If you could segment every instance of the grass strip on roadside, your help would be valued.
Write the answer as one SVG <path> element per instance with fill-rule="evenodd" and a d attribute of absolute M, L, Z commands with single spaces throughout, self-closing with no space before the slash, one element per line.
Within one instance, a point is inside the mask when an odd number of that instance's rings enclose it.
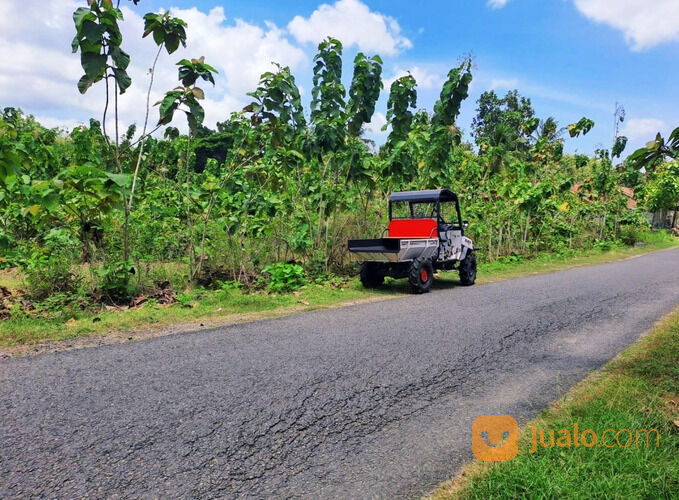
<path fill-rule="evenodd" d="M 196 289 L 180 295 L 181 301 L 167 308 L 150 302 L 139 308 L 124 310 L 103 310 L 96 313 L 68 311 L 48 319 L 37 318 L 26 315 L 0 321 L 0 348 L 71 339 L 81 336 L 103 334 L 114 331 L 121 332 L 152 328 L 157 329 L 177 324 L 222 319 L 229 322 L 233 316 L 240 316 L 232 322 L 243 321 L 242 316 L 247 314 L 247 320 L 252 320 L 338 306 L 343 304 L 407 296 L 409 289 L 406 280 L 387 280 L 386 285 L 377 290 L 364 289 L 356 277 L 339 286 L 310 284 L 293 293 L 277 294 L 264 292 L 244 293 L 238 289 L 218 290 Z M 644 247 L 615 247 L 611 249 L 553 255 L 545 254 L 532 259 L 505 258 L 480 266 L 477 280 L 479 284 L 613 261 L 654 251 L 679 246 L 679 239 L 664 233 L 649 233 Z M 439 274 L 434 290 L 458 286 L 457 272 Z M 0 273 L 0 285 L 15 288 L 21 287 L 21 277 L 17 274 Z"/>
<path fill-rule="evenodd" d="M 428 499 L 435 500 L 503 498 L 554 498 L 587 499 L 591 498 L 666 499 L 679 497 L 679 307 L 674 312 L 662 319 L 647 336 L 623 351 L 618 357 L 574 387 L 571 391 L 522 428 L 519 443 L 519 453 L 513 460 L 505 462 L 472 462 L 453 480 L 441 485 Z M 549 430 L 573 429 L 576 422 L 580 430 L 591 429 L 597 433 L 598 441 L 594 446 L 543 447 L 539 441 L 533 447 L 533 427 L 544 430 L 545 443 L 550 444 Z M 602 447 L 601 436 L 607 429 L 630 430 L 635 439 L 632 443 L 625 430 L 618 436 L 613 432 L 608 432 Z M 636 433 L 642 429 L 657 429 L 659 440 L 653 432 L 649 441 L 641 431 L 637 440 Z"/>

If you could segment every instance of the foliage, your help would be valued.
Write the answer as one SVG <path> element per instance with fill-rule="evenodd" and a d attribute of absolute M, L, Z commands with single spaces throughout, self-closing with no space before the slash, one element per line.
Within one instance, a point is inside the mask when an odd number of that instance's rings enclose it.
<path fill-rule="evenodd" d="M 382 60 L 379 56 L 367 57 L 362 53 L 358 53 L 354 60 L 354 70 L 353 77 L 349 92 L 349 101 L 347 105 L 347 114 L 348 118 L 347 129 L 349 136 L 356 137 L 360 134 L 363 124 L 370 122 L 375 110 L 376 104 L 383 86 L 381 77 L 382 71 Z"/>
<path fill-rule="evenodd" d="M 268 275 L 268 280 L 267 289 L 276 293 L 293 291 L 303 286 L 305 282 L 304 271 L 303 267 L 299 265 L 279 262 L 275 264 L 265 267 L 263 271 L 265 275 Z"/>
<path fill-rule="evenodd" d="M 26 283 L 28 287 L 27 291 L 30 297 L 35 300 L 44 300 L 56 294 L 61 294 L 67 296 L 72 296 L 76 294 L 82 282 L 82 278 L 77 273 L 73 271 L 69 261 L 61 256 L 56 255 L 51 257 L 43 256 L 34 256 L 34 261 L 26 268 Z"/>
<path fill-rule="evenodd" d="M 567 129 L 571 137 L 578 137 L 580 134 L 585 135 L 594 127 L 595 123 L 590 119 L 583 117 L 578 122 L 568 125 Z"/>
<path fill-rule="evenodd" d="M 417 100 L 416 82 L 413 76 L 409 74 L 395 80 L 392 84 L 390 89 L 390 93 L 387 105 L 387 124 L 384 125 L 383 132 L 390 125 L 392 129 L 387 140 L 387 147 L 392 148 L 401 141 L 405 140 L 412 127 L 413 115 L 411 109 L 415 109 Z"/>
<path fill-rule="evenodd" d="M 498 97 L 496 93 L 492 90 L 483 93 L 478 101 L 477 115 L 472 122 L 473 136 L 482 153 L 492 147 L 501 147 L 506 151 L 525 150 L 527 145 L 523 135 L 524 131 L 529 131 L 531 127 L 525 128 L 525 123 L 533 123 L 533 128 L 537 125 L 534 120 L 534 112 L 530 99 L 519 95 L 517 90 L 510 91 L 502 98 Z"/>
<path fill-rule="evenodd" d="M 122 261 L 112 262 L 97 270 L 98 277 L 100 281 L 100 291 L 104 299 L 115 304 L 127 304 L 134 295 L 135 290 L 132 278 L 136 272 L 133 261 Z"/>
<path fill-rule="evenodd" d="M 513 90 L 501 98 L 491 91 L 482 94 L 472 132 L 479 152 L 464 144 L 457 120 L 472 82 L 472 61 L 466 58 L 449 72 L 433 110 L 417 110 L 417 83 L 410 73 L 391 83 L 386 116 L 392 132 L 381 148 L 362 137 L 363 126 L 371 121 L 382 89 L 382 60 L 377 56 L 356 55 L 347 95 L 342 76 L 342 43 L 330 37 L 320 43 L 315 61 L 309 120 L 305 115 L 299 88 L 289 68 L 278 65 L 262 75 L 249 105 L 241 112 L 222 117 L 214 132 L 204 125 L 202 82 L 216 84 L 216 71 L 202 59 L 182 59 L 177 65 L 180 86 L 165 93 L 159 107 L 158 131 L 132 127 L 120 135 L 106 132 L 106 116 L 70 130 L 49 130 L 15 108 L 6 108 L 0 117 L 0 267 L 19 266 L 40 276 L 47 258 L 92 270 L 91 301 L 126 303 L 135 294 L 154 286 L 146 270 L 159 263 L 181 266 L 181 278 L 170 279 L 177 287 L 197 284 L 214 288 L 225 282 L 242 283 L 245 291 L 253 290 L 263 273 L 272 290 L 300 287 L 306 273 L 313 281 L 356 272 L 345 245 L 348 238 L 379 236 L 388 223 L 387 198 L 392 191 L 446 187 L 458 192 L 469 231 L 485 263 L 506 257 L 521 259 L 547 252 L 572 252 L 593 247 L 594 242 L 614 242 L 645 224 L 641 217 L 630 215 L 618 185 L 634 187 L 638 202 L 651 209 L 670 206 L 675 195 L 676 165 L 662 163 L 675 152 L 674 132 L 667 141 L 657 139 L 643 155 L 643 165 L 632 160 L 616 167 L 611 162 L 621 151 L 622 137 L 612 151 L 597 151 L 594 156 L 564 154 L 564 140 L 587 133 L 594 124 L 587 118 L 561 129 L 555 117 L 537 118 L 529 100 Z M 120 47 L 118 12 L 105 0 L 98 0 L 76 11 L 76 49 L 89 55 L 97 47 L 106 67 L 95 74 L 87 56 L 88 82 L 113 81 L 126 60 L 113 47 Z M 165 14 L 146 14 L 143 34 L 158 52 L 172 53 L 186 43 L 186 23 Z M 188 134 L 170 125 L 178 111 L 188 116 Z M 64 283 L 70 282 L 66 270 L 60 270 Z M 150 97 L 155 61 L 148 88 Z"/>
<path fill-rule="evenodd" d="M 168 125 L 172 120 L 176 111 L 180 110 L 184 112 L 187 118 L 191 131 L 195 132 L 204 121 L 204 110 L 198 101 L 204 99 L 205 95 L 202 89 L 196 86 L 196 82 L 200 79 L 215 84 L 213 73 L 217 72 L 214 68 L 205 63 L 204 57 L 197 59 L 183 59 L 176 64 L 179 66 L 178 77 L 182 85 L 171 91 L 167 92 L 163 100 L 158 102 L 160 115 L 158 125 Z"/>
<path fill-rule="evenodd" d="M 319 44 L 318 53 L 314 58 L 315 62 L 311 106 L 311 119 L 316 137 L 318 148 L 323 152 L 331 151 L 337 149 L 343 141 L 345 130 L 344 113 L 346 91 L 342 81 L 342 54 L 343 46 L 339 40 L 330 37 Z"/>
<path fill-rule="evenodd" d="M 265 126 L 273 141 L 274 145 L 287 144 L 294 140 L 307 126 L 299 90 L 289 67 L 285 67 L 275 64 L 277 71 L 264 73 L 261 77 L 258 88 L 248 95 L 256 100 L 245 107 L 243 111 L 251 114 L 251 123 L 255 126 Z M 227 140 L 233 143 L 234 132 L 222 134 L 221 141 Z M 232 120 L 231 125 L 236 124 L 236 120 Z"/>
<path fill-rule="evenodd" d="M 171 17 L 167 12 L 162 14 L 148 13 L 144 16 L 144 30 L 143 37 L 145 38 L 152 33 L 154 41 L 158 46 L 164 46 L 168 54 L 174 53 L 178 48 L 180 44 L 186 48 L 186 24 L 183 20 Z"/>
<path fill-rule="evenodd" d="M 95 83 L 105 78 L 108 86 L 108 79 L 113 78 L 121 94 L 125 92 L 132 82 L 126 70 L 130 62 L 130 57 L 121 47 L 123 39 L 118 22 L 123 20 L 122 11 L 114 6 L 110 0 L 89 0 L 89 8 L 81 7 L 74 12 L 73 18 L 76 29 L 76 35 L 72 42 L 72 53 L 81 52 L 81 65 L 85 73 L 78 83 L 78 89 L 83 95 Z"/>
<path fill-rule="evenodd" d="M 652 211 L 661 210 L 674 210 L 679 204 L 679 162 L 675 162 L 663 164 L 655 170 L 653 177 L 646 187 L 645 192 L 645 199 L 647 207 Z"/>
<path fill-rule="evenodd" d="M 652 170 L 664 160 L 668 158 L 673 159 L 679 158 L 679 126 L 672 131 L 667 140 L 662 137 L 660 133 L 656 135 L 655 139 L 647 143 L 645 147 L 636 151 L 630 156 L 628 160 L 639 168 L 643 167 L 648 170 Z"/>

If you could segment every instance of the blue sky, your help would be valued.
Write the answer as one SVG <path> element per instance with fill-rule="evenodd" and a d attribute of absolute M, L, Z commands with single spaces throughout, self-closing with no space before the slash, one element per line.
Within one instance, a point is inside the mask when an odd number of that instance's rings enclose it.
<path fill-rule="evenodd" d="M 610 147 L 613 133 L 613 113 L 616 100 L 625 106 L 628 117 L 623 129 L 630 137 L 630 150 L 645 143 L 658 131 L 665 133 L 679 124 L 679 101 L 673 96 L 679 80 L 679 2 L 675 0 L 459 0 L 417 2 L 394 0 L 341 0 L 337 2 L 261 0 L 256 2 L 199 0 L 142 0 L 138 7 L 125 6 L 130 33 L 126 38 L 139 55 L 135 90 L 123 106 L 123 120 L 138 121 L 139 102 L 146 76 L 143 59 L 153 53 L 132 29 L 147 10 L 169 9 L 189 21 L 189 55 L 204 55 L 220 69 L 218 86 L 212 90 L 212 112 L 208 112 L 208 121 L 221 119 L 247 101 L 245 93 L 253 88 L 257 75 L 268 68 L 271 59 L 290 65 L 307 100 L 311 89 L 311 61 L 317 41 L 324 35 L 333 35 L 345 41 L 345 80 L 351 79 L 351 60 L 359 49 L 369 54 L 378 53 L 385 59 L 384 75 L 387 80 L 409 69 L 420 82 L 418 107 L 431 110 L 447 72 L 463 55 L 471 53 L 475 60 L 474 85 L 457 124 L 469 132 L 479 93 L 492 88 L 503 94 L 514 87 L 531 99 L 539 117 L 553 116 L 564 126 L 586 115 L 598 124 L 587 137 L 566 141 L 566 150 L 590 153 L 598 146 Z M 69 55 L 71 7 L 85 2 L 70 0 L 58 7 L 51 6 L 52 22 L 44 25 L 43 34 L 35 38 L 30 31 L 18 32 L 19 15 L 30 18 L 33 6 L 38 17 L 42 1 L 28 0 L 0 8 L 0 64 L 0 105 L 18 105 L 50 123 L 67 125 L 98 113 L 96 95 L 83 100 L 72 92 L 71 70 L 77 73 L 77 57 Z M 387 81 L 370 135 L 380 142 L 385 136 L 377 132 L 386 111 Z M 64 60 L 57 75 L 38 85 L 45 72 L 45 60 Z M 35 67 L 11 55 L 22 49 L 37 60 Z M 168 81 L 172 77 L 174 56 L 163 61 Z M 20 79 L 8 78 L 18 72 Z"/>

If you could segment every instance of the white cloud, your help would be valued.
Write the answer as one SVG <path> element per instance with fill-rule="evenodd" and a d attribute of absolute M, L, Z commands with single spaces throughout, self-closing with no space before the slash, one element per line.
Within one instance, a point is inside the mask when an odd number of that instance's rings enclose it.
<path fill-rule="evenodd" d="M 386 116 L 382 113 L 376 112 L 373 116 L 370 123 L 364 125 L 364 127 L 366 132 L 377 136 L 382 136 L 388 134 L 389 130 L 382 131 L 382 127 L 387 124 Z"/>
<path fill-rule="evenodd" d="M 202 55 L 220 70 L 220 79 L 225 79 L 228 90 L 239 96 L 243 96 L 248 92 L 254 90 L 261 74 L 272 69 L 271 63 L 276 62 L 292 68 L 298 68 L 306 62 L 306 54 L 298 47 L 294 46 L 287 40 L 285 31 L 270 23 L 266 22 L 266 29 L 237 19 L 234 25 L 224 25 L 226 18 L 222 7 L 214 7 L 207 15 L 194 7 L 188 10 L 172 9 L 172 14 L 185 20 L 188 24 L 187 53 Z"/>
<path fill-rule="evenodd" d="M 507 4 L 508 0 L 488 0 L 487 5 L 495 9 L 501 8 L 503 7 Z"/>
<path fill-rule="evenodd" d="M 418 88 L 423 90 L 434 89 L 440 89 L 445 80 L 442 76 L 419 66 L 415 66 L 407 70 L 400 68 L 395 68 L 393 76 L 385 81 L 385 88 L 388 90 L 392 83 L 397 79 L 410 73 L 416 80 Z"/>
<path fill-rule="evenodd" d="M 45 127 L 50 128 L 59 128 L 64 129 L 69 131 L 78 126 L 82 125 L 89 126 L 89 122 L 75 120 L 71 119 L 60 119 L 47 116 L 35 116 L 36 121 Z"/>
<path fill-rule="evenodd" d="M 649 48 L 664 42 L 679 40 L 679 1 L 675 0 L 608 0 L 574 0 L 575 6 L 583 15 L 596 22 L 609 25 L 623 32 L 627 42 L 631 44 L 634 50 L 641 50 Z"/>
<path fill-rule="evenodd" d="M 491 80 L 489 88 L 492 90 L 512 90 L 518 88 L 519 84 L 518 79 L 514 78 L 496 78 Z"/>
<path fill-rule="evenodd" d="M 83 2 L 74 0 L 47 2 L 40 0 L 25 0 L 21 2 L 0 2 L 0 103 L 4 106 L 20 107 L 47 120 L 49 125 L 61 125 L 79 121 L 86 122 L 89 117 L 100 118 L 103 108 L 103 82 L 93 86 L 84 97 L 77 92 L 76 84 L 82 73 L 78 54 L 71 54 L 70 44 L 74 30 L 71 14 Z M 206 13 L 196 9 L 172 9 L 172 13 L 188 22 L 188 49 L 181 48 L 172 55 L 162 54 L 156 72 L 151 104 L 160 99 L 165 91 L 177 86 L 177 70 L 175 63 L 181 58 L 206 56 L 206 61 L 219 71 L 214 88 L 205 82 L 202 86 L 206 94 L 206 125 L 210 126 L 228 117 L 230 112 L 240 109 L 250 100 L 245 94 L 255 89 L 260 74 L 271 69 L 272 60 L 296 69 L 306 66 L 308 58 L 304 51 L 288 40 L 286 32 L 269 22 L 262 27 L 239 20 L 227 23 L 223 8 L 219 7 Z M 123 48 L 133 57 L 128 71 L 134 83 L 119 100 L 122 129 L 135 121 L 140 127 L 143 122 L 149 69 L 157 49 L 150 37 L 142 40 L 143 25 L 142 12 L 124 6 L 125 21 L 121 25 L 124 37 Z M 152 108 L 150 118 L 152 124 L 158 118 L 157 108 Z M 183 117 L 176 116 L 176 125 L 185 124 Z M 109 121 L 109 134 L 113 127 Z"/>
<path fill-rule="evenodd" d="M 661 120 L 653 118 L 634 118 L 626 120 L 621 133 L 633 141 L 639 140 L 650 141 L 654 139 L 657 133 L 663 133 L 667 128 L 667 124 Z"/>
<path fill-rule="evenodd" d="M 339 0 L 332 5 L 323 4 L 314 11 L 308 19 L 297 15 L 288 25 L 288 30 L 299 43 L 318 43 L 328 36 L 336 37 L 347 47 L 355 45 L 361 50 L 376 52 L 380 54 L 393 55 L 401 51 L 412 47 L 412 42 L 401 34 L 401 29 L 397 21 L 393 18 L 370 10 L 368 6 L 358 0 Z"/>

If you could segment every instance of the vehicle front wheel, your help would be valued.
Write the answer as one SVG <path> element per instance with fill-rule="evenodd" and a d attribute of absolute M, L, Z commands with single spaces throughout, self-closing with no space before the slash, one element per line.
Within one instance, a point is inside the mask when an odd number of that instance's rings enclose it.
<path fill-rule="evenodd" d="M 464 259 L 460 262 L 459 271 L 460 281 L 462 285 L 466 286 L 470 286 L 474 284 L 476 279 L 477 271 L 477 266 L 475 254 L 469 249 Z"/>
<path fill-rule="evenodd" d="M 379 263 L 373 262 L 362 262 L 360 270 L 360 280 L 364 287 L 369 288 L 375 288 L 380 286 L 383 284 L 385 276 Z"/>
<path fill-rule="evenodd" d="M 409 277 L 409 281 L 413 293 L 421 294 L 429 292 L 433 283 L 434 277 L 434 272 L 431 260 L 419 257 L 413 261 L 410 268 Z"/>

